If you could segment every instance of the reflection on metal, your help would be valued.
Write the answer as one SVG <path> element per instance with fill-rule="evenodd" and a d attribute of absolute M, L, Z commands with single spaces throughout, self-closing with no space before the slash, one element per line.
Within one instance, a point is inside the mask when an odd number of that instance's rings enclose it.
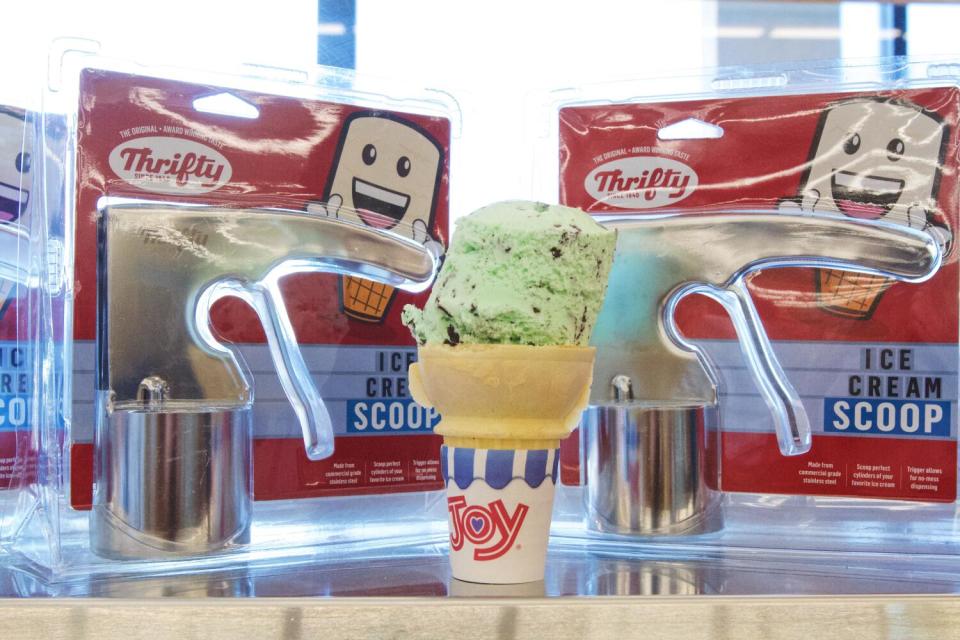
<path fill-rule="evenodd" d="M 137 559 L 181 557 L 229 550 L 248 541 L 251 518 L 252 389 L 249 376 L 234 352 L 215 337 L 208 316 L 215 302 L 230 295 L 250 304 L 259 317 L 280 382 L 301 426 L 308 459 L 317 461 L 333 453 L 334 439 L 332 421 L 300 351 L 279 286 L 280 279 L 294 273 L 331 273 L 355 275 L 412 291 L 425 290 L 435 274 L 436 256 L 421 245 L 396 235 L 326 217 L 273 209 L 235 209 L 226 207 L 104 201 L 98 220 L 97 406 L 91 548 L 103 557 Z"/>
<path fill-rule="evenodd" d="M 721 525 L 719 509 L 714 509 L 716 494 L 707 488 L 707 469 L 716 467 L 707 464 L 708 449 L 704 432 L 704 408 L 662 410 L 605 406 L 587 412 L 580 431 L 585 455 L 585 472 L 584 503 L 590 528 L 599 532 L 645 535 L 669 535 L 696 534 L 718 529 Z"/>
<path fill-rule="evenodd" d="M 647 563 L 639 567 L 635 563 L 610 561 L 605 565 L 600 567 L 587 586 L 586 592 L 590 595 L 647 596 L 674 595 L 697 595 L 713 593 L 706 578 L 707 572 L 699 567 L 681 564 L 659 563 Z"/>
<path fill-rule="evenodd" d="M 671 215 L 603 219 L 603 224 L 618 231 L 616 252 L 605 299 L 590 342 L 597 350 L 591 405 L 656 409 L 715 405 L 717 384 L 705 355 L 681 335 L 673 315 L 682 297 L 695 293 L 716 299 L 731 316 L 749 371 L 771 412 L 782 454 L 802 454 L 810 448 L 809 424 L 799 397 L 780 367 L 746 288 L 745 279 L 751 273 L 772 268 L 805 266 L 843 269 L 909 281 L 923 281 L 940 267 L 941 255 L 936 241 L 924 233 L 893 224 L 855 222 L 838 217 L 747 212 L 724 212 L 699 215 Z M 615 379 L 627 378 L 631 392 L 626 397 Z"/>
<path fill-rule="evenodd" d="M 606 295 L 590 344 L 597 348 L 590 407 L 585 415 L 582 436 L 587 524 L 595 531 L 642 535 L 701 533 L 720 526 L 710 515 L 710 495 L 706 488 L 707 449 L 700 415 L 717 407 L 717 380 L 706 354 L 681 334 L 674 315 L 683 297 L 696 293 L 712 298 L 725 308 L 733 324 L 745 363 L 770 412 L 781 453 L 786 456 L 805 454 L 813 444 L 809 421 L 800 397 L 781 367 L 748 291 L 746 277 L 753 272 L 780 267 L 831 267 L 913 282 L 930 278 L 939 268 L 942 257 L 937 243 L 928 234 L 892 224 L 855 222 L 841 217 L 728 211 L 698 214 L 612 217 L 602 223 L 618 232 L 617 247 Z"/>
<path fill-rule="evenodd" d="M 91 550 L 104 557 L 122 559 L 202 554 L 248 543 L 252 505 L 250 429 L 252 409 L 247 408 L 227 411 L 192 412 L 114 411 L 98 433 L 96 468 L 98 472 L 91 526 Z"/>

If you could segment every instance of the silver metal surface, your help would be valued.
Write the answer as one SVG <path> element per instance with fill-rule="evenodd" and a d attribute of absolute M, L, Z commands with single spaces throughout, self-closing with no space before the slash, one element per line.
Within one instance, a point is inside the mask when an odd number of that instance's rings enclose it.
<path fill-rule="evenodd" d="M 616 375 L 626 375 L 632 379 L 634 402 L 650 407 L 714 405 L 717 387 L 699 353 L 677 335 L 670 314 L 677 298 L 694 291 L 702 293 L 709 287 L 725 290 L 749 272 L 773 267 L 815 265 L 875 273 L 902 280 L 919 280 L 930 276 L 939 267 L 940 253 L 936 243 L 926 234 L 896 225 L 852 222 L 848 219 L 759 213 L 680 216 L 636 217 L 603 221 L 606 226 L 618 229 L 617 251 L 605 300 L 590 343 L 598 348 L 591 405 L 605 405 L 614 401 L 610 382 Z"/>
<path fill-rule="evenodd" d="M 106 206 L 100 214 L 99 337 L 102 343 L 100 389 L 109 390 L 110 409 L 138 408 L 137 394 L 141 381 L 149 375 L 158 376 L 169 384 L 167 404 L 187 408 L 243 405 L 251 401 L 251 389 L 232 352 L 216 342 L 210 334 L 205 308 L 200 308 L 204 291 L 225 281 L 251 285 L 296 272 L 330 272 L 357 275 L 415 291 L 428 287 L 434 272 L 434 257 L 419 244 L 375 230 L 326 217 L 286 211 L 136 204 Z"/>
<path fill-rule="evenodd" d="M 251 460 L 251 408 L 206 412 L 116 411 L 98 425 L 96 441 L 94 508 L 91 517 L 90 541 L 92 550 L 99 555 L 115 559 L 146 559 L 203 554 L 223 550 L 248 542 L 252 501 Z"/>
<path fill-rule="evenodd" d="M 696 292 L 711 297 L 724 306 L 732 321 L 748 368 L 771 413 L 780 449 L 785 456 L 808 452 L 812 439 L 808 418 L 797 392 L 784 374 L 747 289 L 744 276 L 759 269 L 788 266 L 827 266 L 877 274 L 915 282 L 929 277 L 940 267 L 940 249 L 930 236 L 904 227 L 821 216 L 728 212 L 710 215 L 634 217 L 607 220 L 603 224 L 618 230 L 617 249 L 606 296 L 590 342 L 597 350 L 590 409 L 586 412 L 581 436 L 585 463 L 585 504 L 588 524 L 593 530 L 640 535 L 698 533 L 720 525 L 712 514 L 704 481 L 704 447 L 697 435 L 697 412 L 717 404 L 717 381 L 704 354 L 680 334 L 673 318 L 682 297 Z"/>
<path fill-rule="evenodd" d="M 230 296 L 246 301 L 258 314 L 280 382 L 302 427 L 307 457 L 316 461 L 333 453 L 334 437 L 331 420 L 300 351 L 278 284 L 282 276 L 303 272 L 330 272 L 360 276 L 416 292 L 427 287 L 435 274 L 436 258 L 427 248 L 399 236 L 327 217 L 288 211 L 166 204 L 113 203 L 103 205 L 98 219 L 98 298 L 97 385 L 98 421 L 96 430 L 93 511 L 91 515 L 91 549 L 104 557 L 149 559 L 210 553 L 248 542 L 251 512 L 251 407 L 253 396 L 248 377 L 233 351 L 218 341 L 210 326 L 209 310 L 218 299 Z"/>
<path fill-rule="evenodd" d="M 641 535 L 680 535 L 702 533 L 720 527 L 720 510 L 709 508 L 715 505 L 715 495 L 707 489 L 706 464 L 703 430 L 703 408 L 650 409 L 608 406 L 593 408 L 586 413 L 581 429 L 582 449 L 585 453 L 584 482 L 584 509 L 589 528 L 600 532 Z"/>

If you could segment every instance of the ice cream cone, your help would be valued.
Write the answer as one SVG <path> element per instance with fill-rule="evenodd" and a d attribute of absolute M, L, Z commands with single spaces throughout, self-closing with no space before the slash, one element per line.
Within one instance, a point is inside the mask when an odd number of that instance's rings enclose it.
<path fill-rule="evenodd" d="M 435 430 L 449 447 L 483 446 L 500 449 L 523 448 L 547 448 L 555 446 L 575 428 L 588 401 L 595 349 L 591 347 L 503 345 L 461 345 L 454 347 L 439 345 L 426 345 L 419 348 L 418 362 L 410 366 L 410 388 L 415 400 L 422 405 L 435 407 L 441 415 L 441 421 Z"/>
<path fill-rule="evenodd" d="M 895 282 L 884 277 L 832 269 L 817 269 L 816 280 L 819 305 L 826 310 L 837 315 L 858 319 L 865 319 L 872 316 L 881 295 Z"/>
<path fill-rule="evenodd" d="M 345 314 L 356 319 L 369 322 L 378 322 L 384 315 L 395 293 L 395 288 L 389 285 L 351 276 L 341 276 L 341 297 L 343 310 Z"/>
<path fill-rule="evenodd" d="M 410 391 L 419 404 L 437 409 L 442 419 L 435 431 L 445 438 L 440 461 L 447 488 L 451 546 L 450 558 L 453 578 L 470 582 L 505 584 L 542 580 L 557 472 L 559 442 L 576 427 L 588 400 L 595 352 L 591 347 L 559 346 L 487 345 L 425 346 L 419 348 L 419 361 L 409 368 Z"/>

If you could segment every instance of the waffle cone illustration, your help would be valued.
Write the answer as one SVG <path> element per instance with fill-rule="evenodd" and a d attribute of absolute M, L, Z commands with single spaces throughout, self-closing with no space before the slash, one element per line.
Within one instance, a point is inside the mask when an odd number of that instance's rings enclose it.
<path fill-rule="evenodd" d="M 854 319 L 867 319 L 871 317 L 882 295 L 895 281 L 879 276 L 832 269 L 817 269 L 815 274 L 819 306 L 830 313 Z"/>
<path fill-rule="evenodd" d="M 559 442 L 575 428 L 588 401 L 595 350 L 591 347 L 503 345 L 420 346 L 418 362 L 409 368 L 410 389 L 416 402 L 437 408 L 442 418 L 435 431 L 444 436 L 440 465 L 446 483 L 450 532 L 450 559 L 453 578 L 469 582 L 492 584 L 513 584 L 543 580 L 556 480 Z"/>
<path fill-rule="evenodd" d="M 358 320 L 369 322 L 380 322 L 385 314 L 395 294 L 395 288 L 388 285 L 353 276 L 341 276 L 340 286 L 343 312 L 347 315 Z"/>

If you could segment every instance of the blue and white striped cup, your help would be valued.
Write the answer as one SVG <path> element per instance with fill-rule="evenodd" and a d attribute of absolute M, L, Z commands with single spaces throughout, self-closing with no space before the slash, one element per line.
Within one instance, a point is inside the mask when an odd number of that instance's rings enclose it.
<path fill-rule="evenodd" d="M 451 566 L 453 577 L 463 581 L 493 584 L 508 584 L 543 580 L 553 500 L 559 464 L 559 449 L 480 449 L 443 446 L 441 452 L 441 469 L 447 490 Z"/>

